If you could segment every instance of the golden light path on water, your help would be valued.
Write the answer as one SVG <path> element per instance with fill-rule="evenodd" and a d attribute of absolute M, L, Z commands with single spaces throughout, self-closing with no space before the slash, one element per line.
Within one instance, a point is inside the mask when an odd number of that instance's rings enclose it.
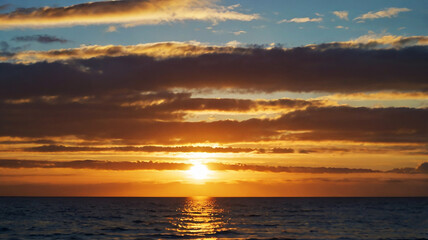
<path fill-rule="evenodd" d="M 174 227 L 172 230 L 178 233 L 182 236 L 204 237 L 205 240 L 207 235 L 212 235 L 220 233 L 224 233 L 233 229 L 226 227 L 230 219 L 225 217 L 225 210 L 219 207 L 214 198 L 206 197 L 190 197 L 185 200 L 183 206 L 177 209 L 178 217 L 172 218 L 171 217 L 170 222 Z"/>

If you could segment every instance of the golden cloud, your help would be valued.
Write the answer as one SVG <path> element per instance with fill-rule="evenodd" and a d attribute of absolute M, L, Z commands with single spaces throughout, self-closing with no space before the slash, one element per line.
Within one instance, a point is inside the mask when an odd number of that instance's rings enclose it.
<path fill-rule="evenodd" d="M 246 14 L 237 12 L 222 6 L 216 5 L 213 1 L 209 0 L 195 1 L 197 0 L 120 0 L 118 1 L 109 1 L 93 2 L 61 7 L 45 7 L 33 9 L 20 9 L 4 14 L 0 14 L 0 29 L 21 28 L 39 28 L 80 25 L 109 24 L 120 24 L 125 27 L 129 27 L 138 25 L 157 24 L 168 22 L 190 20 L 197 20 L 217 22 L 229 20 L 248 21 L 260 18 L 258 14 Z"/>

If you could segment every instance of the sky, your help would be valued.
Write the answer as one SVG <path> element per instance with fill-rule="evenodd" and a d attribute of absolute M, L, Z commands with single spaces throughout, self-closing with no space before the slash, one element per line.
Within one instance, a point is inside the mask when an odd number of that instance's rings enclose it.
<path fill-rule="evenodd" d="M 428 196 L 428 4 L 424 1 L 308 1 L 292 1 L 132 0 L 102 1 L 0 0 L 0 195 L 5 196 L 363 196 Z"/>

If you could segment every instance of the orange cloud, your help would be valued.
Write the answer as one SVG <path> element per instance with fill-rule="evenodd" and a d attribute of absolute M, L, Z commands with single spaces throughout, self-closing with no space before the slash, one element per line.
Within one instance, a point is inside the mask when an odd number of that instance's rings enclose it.
<path fill-rule="evenodd" d="M 248 21 L 260 18 L 257 14 L 248 14 L 240 13 L 222 6 L 216 5 L 213 1 L 207 0 L 198 1 L 194 0 L 121 0 L 117 1 L 108 1 L 92 2 L 62 7 L 45 7 L 34 9 L 19 9 L 9 13 L 0 14 L 0 29 L 21 28 L 39 28 L 81 25 L 104 24 L 121 24 L 126 27 L 149 24 L 157 24 L 176 21 L 191 20 L 199 20 L 216 22 L 229 20 Z"/>
<path fill-rule="evenodd" d="M 110 161 L 88 160 L 64 161 L 27 160 L 4 159 L 0 159 L 0 168 L 60 168 L 83 169 L 108 170 L 122 171 L 127 170 L 188 170 L 193 164 L 166 162 L 154 162 L 150 161 L 146 162 L 142 161 L 133 162 L 125 161 Z M 252 165 L 242 164 L 207 163 L 210 170 L 217 170 L 222 171 L 226 170 L 239 171 L 247 170 L 247 171 L 270 172 L 274 172 L 278 173 L 282 172 L 293 173 L 328 173 L 333 174 L 362 173 L 371 173 L 382 172 L 378 170 L 359 168 L 345 168 L 323 167 L 297 167 L 275 166 Z M 386 172 L 414 174 L 419 173 L 428 174 L 428 161 L 415 168 L 394 169 Z"/>
<path fill-rule="evenodd" d="M 43 61 L 53 62 L 54 61 L 76 59 L 87 59 L 106 56 L 110 57 L 114 57 L 134 55 L 141 55 L 153 57 L 158 59 L 178 57 L 187 57 L 196 56 L 204 54 L 223 53 L 250 53 L 252 49 L 236 48 L 232 47 L 210 46 L 204 45 L 198 42 L 159 42 L 155 43 L 150 43 L 125 46 L 121 45 L 106 45 L 102 46 L 98 45 L 82 46 L 78 48 L 61 49 L 57 49 L 46 51 L 24 51 L 2 56 L 0 54 L 0 60 L 7 61 L 13 61 L 19 63 L 31 63 Z"/>

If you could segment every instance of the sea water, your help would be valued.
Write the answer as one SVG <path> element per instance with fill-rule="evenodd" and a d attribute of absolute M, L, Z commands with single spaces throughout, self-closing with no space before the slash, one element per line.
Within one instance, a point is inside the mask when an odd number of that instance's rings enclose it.
<path fill-rule="evenodd" d="M 85 197 L 73 198 L 1 197 L 0 202 L 0 239 L 205 239 L 319 239 L 428 239 L 428 198 L 207 198 L 203 197 L 191 198 L 89 198 Z"/>

